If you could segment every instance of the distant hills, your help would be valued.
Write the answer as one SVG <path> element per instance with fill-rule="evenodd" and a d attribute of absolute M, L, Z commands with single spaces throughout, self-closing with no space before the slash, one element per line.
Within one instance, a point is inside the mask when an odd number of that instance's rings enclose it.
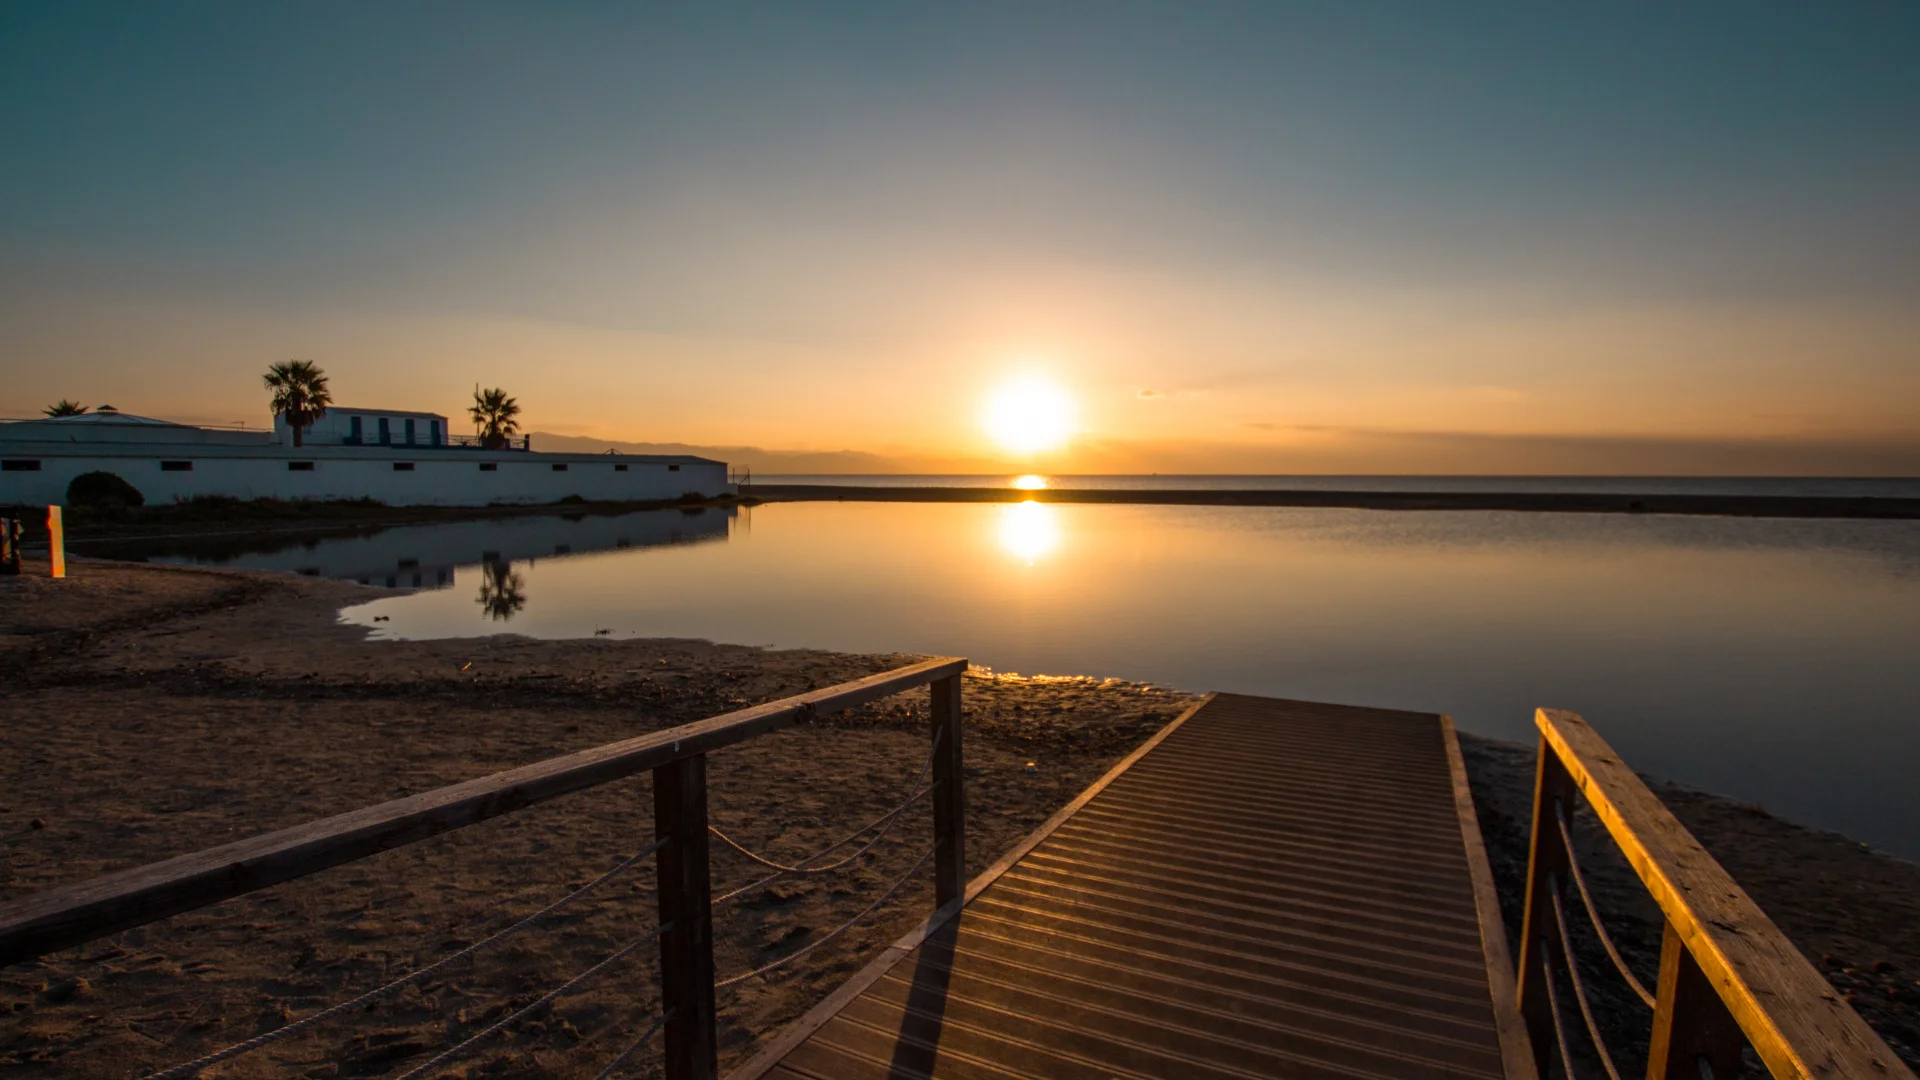
<path fill-rule="evenodd" d="M 781 451 L 749 446 L 707 446 L 679 443 L 630 442 L 534 432 L 531 440 L 536 450 L 576 453 L 603 453 L 611 449 L 623 454 L 693 455 L 723 461 L 736 469 L 747 468 L 756 473 L 775 474 L 852 474 L 897 472 L 896 463 L 878 455 L 852 451 Z"/>

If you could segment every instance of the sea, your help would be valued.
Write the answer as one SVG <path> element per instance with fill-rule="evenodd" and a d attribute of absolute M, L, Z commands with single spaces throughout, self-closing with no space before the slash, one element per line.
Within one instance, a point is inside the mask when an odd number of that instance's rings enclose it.
<path fill-rule="evenodd" d="M 1542 493 L 1920 498 L 1920 478 L 1611 477 L 1607 476 L 1483 476 L 1139 474 L 1135 475 L 947 474 L 766 474 L 752 477 L 750 485 L 829 485 L 875 487 L 1006 487 L 1024 479 L 1056 488 L 1107 490 L 1279 490 L 1444 493 L 1455 492 L 1535 494 Z"/>
<path fill-rule="evenodd" d="M 352 579 L 373 588 L 339 617 L 379 638 L 541 637 L 696 638 L 769 647 L 958 655 L 1000 673 L 1107 676 L 1199 692 L 1215 690 L 1448 713 L 1464 731 L 1532 743 L 1536 707 L 1579 711 L 1637 770 L 1760 805 L 1778 815 L 1920 861 L 1920 521 L 1774 519 L 1472 511 L 1018 503 L 795 502 L 598 516 L 581 513 L 393 528 L 342 537 L 231 536 L 96 553 L 257 568 Z M 1045 477 L 1051 486 L 1656 493 L 1920 495 L 1920 479 L 1213 477 Z M 762 477 L 760 483 L 1010 485 L 1014 477 Z"/>

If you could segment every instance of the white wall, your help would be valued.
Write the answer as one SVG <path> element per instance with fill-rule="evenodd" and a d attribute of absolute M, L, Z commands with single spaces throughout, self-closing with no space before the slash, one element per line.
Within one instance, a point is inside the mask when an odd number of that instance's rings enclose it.
<path fill-rule="evenodd" d="M 291 499 L 375 499 L 390 505 L 485 505 L 491 503 L 549 503 L 574 494 L 593 501 L 663 500 L 694 492 L 709 496 L 730 493 L 726 464 L 697 458 L 563 454 L 418 448 L 346 447 L 271 448 L 257 453 L 223 446 L 83 447 L 18 443 L 0 446 L 0 460 L 38 460 L 39 471 L 0 471 L 0 504 L 64 504 L 68 484 L 78 475 L 95 470 L 115 473 L 138 489 L 150 505 L 205 495 Z M 192 461 L 192 471 L 163 471 L 162 461 Z M 289 462 L 313 462 L 312 471 L 291 471 Z M 394 463 L 412 463 L 411 471 L 396 471 Z M 494 465 L 494 471 L 481 471 L 482 463 Z"/>
<path fill-rule="evenodd" d="M 446 444 L 451 430 L 448 418 L 439 414 L 354 408 L 340 409 L 330 407 L 327 412 L 302 432 L 302 440 L 305 445 L 342 445 L 350 436 L 352 418 L 362 418 L 361 445 L 425 446 Z M 283 413 L 273 417 L 275 440 L 290 447 L 294 439 Z M 379 422 L 383 417 L 389 421 L 389 443 L 381 444 L 379 438 Z M 407 440 L 406 422 L 413 420 L 415 429 L 412 441 Z M 437 439 L 432 430 L 436 423 L 439 429 Z"/>

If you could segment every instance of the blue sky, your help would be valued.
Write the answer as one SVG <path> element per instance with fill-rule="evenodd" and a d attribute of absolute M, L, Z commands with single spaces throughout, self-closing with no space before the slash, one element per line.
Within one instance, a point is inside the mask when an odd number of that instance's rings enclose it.
<path fill-rule="evenodd" d="M 1038 371 L 1080 404 L 1064 467 L 1225 460 L 1333 468 L 1457 434 L 1492 471 L 1522 471 L 1529 439 L 1747 443 L 1826 463 L 1839 445 L 1887 448 L 1920 429 L 1920 7 L 1904 4 L 1552 8 L 1512 5 L 265 5 L 12 5 L 0 12 L 0 314 L 8 378 L 0 411 L 17 415 L 63 395 L 180 417 L 249 418 L 262 411 L 256 372 L 278 358 L 311 357 L 329 368 L 340 400 L 455 411 L 476 380 L 517 391 L 535 428 L 593 436 L 861 449 L 923 463 L 983 456 L 975 404 L 1001 378 Z"/>

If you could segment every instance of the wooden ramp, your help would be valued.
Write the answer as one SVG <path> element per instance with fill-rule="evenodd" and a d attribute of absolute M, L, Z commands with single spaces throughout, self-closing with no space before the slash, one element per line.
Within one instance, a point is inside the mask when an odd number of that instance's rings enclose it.
<path fill-rule="evenodd" d="M 1451 723 L 1442 716 L 1217 694 L 1183 715 L 971 884 L 963 908 L 947 910 L 904 939 L 732 1075 L 734 1080 L 844 1080 L 925 1078 L 1532 1077 L 1533 1067 L 1513 998 L 1512 969 Z"/>

